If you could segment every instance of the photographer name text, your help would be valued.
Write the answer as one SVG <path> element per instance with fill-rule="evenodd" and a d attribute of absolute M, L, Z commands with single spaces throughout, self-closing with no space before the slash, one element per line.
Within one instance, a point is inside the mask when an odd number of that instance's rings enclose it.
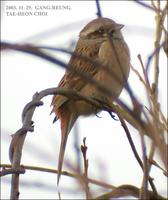
<path fill-rule="evenodd" d="M 51 12 L 61 10 L 71 10 L 71 7 L 68 5 L 37 5 L 31 6 L 33 5 L 23 5 L 25 6 L 19 5 L 20 6 L 12 5 L 6 5 L 5 10 L 6 15 L 9 16 L 48 16 L 49 12 Z"/>

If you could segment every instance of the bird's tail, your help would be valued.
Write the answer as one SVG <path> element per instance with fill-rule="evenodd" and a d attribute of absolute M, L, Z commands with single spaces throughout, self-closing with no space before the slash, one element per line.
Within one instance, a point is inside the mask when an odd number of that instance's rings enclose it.
<path fill-rule="evenodd" d="M 67 111 L 69 110 L 64 110 L 61 114 L 60 118 L 61 122 L 61 142 L 59 155 L 58 166 L 57 183 L 58 186 L 61 175 L 63 162 L 64 158 L 65 150 L 67 142 L 67 140 L 69 133 L 71 130 L 77 118 L 75 113 L 69 112 Z"/>

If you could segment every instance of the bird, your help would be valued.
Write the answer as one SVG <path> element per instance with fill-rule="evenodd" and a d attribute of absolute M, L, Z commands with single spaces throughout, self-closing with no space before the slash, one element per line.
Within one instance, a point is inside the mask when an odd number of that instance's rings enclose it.
<path fill-rule="evenodd" d="M 59 83 L 58 88 L 72 89 L 87 97 L 99 100 L 103 102 L 110 103 L 116 100 L 119 96 L 122 90 L 126 85 L 129 74 L 130 68 L 130 53 L 129 48 L 122 35 L 121 30 L 124 26 L 124 25 L 117 23 L 113 20 L 108 18 L 100 17 L 93 20 L 86 25 L 80 32 L 78 41 L 69 61 L 68 65 L 69 69 L 66 69 L 65 73 Z M 58 162 L 57 185 L 59 185 L 60 178 L 61 176 L 65 152 L 68 136 L 72 128 L 78 117 L 82 115 L 87 116 L 94 115 L 101 111 L 96 108 L 96 107 L 83 100 L 76 101 L 67 97 L 62 95 L 57 94 L 53 96 L 51 107 L 52 105 L 52 110 L 55 114 L 56 118 L 60 120 L 61 128 L 61 141 Z M 85 79 L 71 71 L 71 68 L 77 69 L 82 73 L 87 73 L 96 81 L 109 89 L 110 93 L 107 94 L 106 92 L 102 91 L 95 85 L 89 82 Z M 112 73 L 104 69 L 105 67 L 111 71 Z M 82 56 L 89 59 L 89 60 L 82 58 Z M 101 66 L 95 63 L 99 62 Z M 90 62 L 91 59 L 94 62 Z"/>

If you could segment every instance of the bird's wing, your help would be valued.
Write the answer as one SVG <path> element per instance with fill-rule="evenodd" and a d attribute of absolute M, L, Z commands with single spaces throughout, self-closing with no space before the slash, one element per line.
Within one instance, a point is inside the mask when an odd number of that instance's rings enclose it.
<path fill-rule="evenodd" d="M 73 54 L 69 62 L 69 68 L 73 68 L 78 70 L 78 71 L 82 73 L 82 72 L 87 73 L 93 77 L 97 72 L 98 70 L 98 68 L 94 66 L 91 62 L 83 58 L 82 57 L 82 56 L 94 60 L 96 60 L 98 56 L 99 48 L 98 46 L 93 48 L 91 45 L 85 46 L 79 44 L 78 46 L 77 44 L 76 50 L 75 52 L 80 56 L 81 54 L 81 58 L 78 57 L 74 55 Z M 65 74 L 61 80 L 58 86 L 58 87 L 62 88 L 71 89 L 78 91 L 80 91 L 87 83 L 87 81 L 79 76 L 80 75 L 75 75 L 72 71 L 68 70 L 67 70 Z M 60 95 L 55 95 L 52 101 L 53 111 L 56 112 L 58 108 L 60 108 L 66 101 L 67 103 L 68 98 L 64 96 Z M 82 46 L 81 48 L 79 47 Z"/>

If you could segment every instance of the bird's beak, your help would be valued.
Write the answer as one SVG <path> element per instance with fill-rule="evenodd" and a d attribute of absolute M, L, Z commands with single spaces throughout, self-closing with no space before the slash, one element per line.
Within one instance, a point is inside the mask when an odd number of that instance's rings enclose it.
<path fill-rule="evenodd" d="M 115 27 L 116 30 L 120 30 L 125 26 L 122 24 L 116 24 Z"/>

